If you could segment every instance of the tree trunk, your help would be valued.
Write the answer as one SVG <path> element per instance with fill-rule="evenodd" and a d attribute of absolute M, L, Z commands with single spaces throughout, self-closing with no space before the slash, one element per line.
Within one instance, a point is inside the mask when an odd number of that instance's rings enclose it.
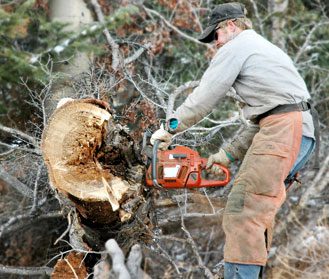
<path fill-rule="evenodd" d="M 268 0 L 268 4 L 269 12 L 273 13 L 272 20 L 272 42 L 278 46 L 283 49 L 285 49 L 285 41 L 286 41 L 283 35 L 283 31 L 286 25 L 285 14 L 287 11 L 289 0 Z"/>
<path fill-rule="evenodd" d="M 90 59 L 86 53 L 79 52 L 75 52 L 74 56 L 53 68 L 56 71 L 62 73 L 63 77 L 60 81 L 56 81 L 56 84 L 52 88 L 52 94 L 48 101 L 46 109 L 48 117 L 53 112 L 56 107 L 57 102 L 61 99 L 67 97 L 75 98 L 74 90 L 70 82 L 73 78 L 84 72 L 87 72 L 90 64 Z M 77 33 L 82 30 L 84 26 L 93 22 L 91 12 L 87 7 L 85 1 L 81 0 L 68 1 L 64 0 L 50 0 L 49 3 L 50 20 L 68 24 L 64 30 Z"/>
<path fill-rule="evenodd" d="M 48 125 L 44 131 L 41 146 L 43 154 L 48 170 L 51 186 L 59 193 L 59 198 L 62 203 L 67 199 L 79 213 L 75 228 L 80 234 L 79 239 L 69 241 L 83 244 L 75 246 L 81 249 L 87 246 L 101 248 L 106 240 L 114 235 L 111 228 L 118 228 L 132 220 L 139 206 L 143 204 L 142 184 L 144 169 L 134 151 L 133 141 L 120 125 L 113 122 L 111 112 L 106 102 L 93 99 L 71 101 L 58 108 L 51 117 Z"/>

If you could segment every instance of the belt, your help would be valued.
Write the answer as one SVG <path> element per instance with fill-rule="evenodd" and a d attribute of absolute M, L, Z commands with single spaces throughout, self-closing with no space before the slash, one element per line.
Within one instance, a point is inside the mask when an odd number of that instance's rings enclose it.
<path fill-rule="evenodd" d="M 270 115 L 277 114 L 285 113 L 295 111 L 306 111 L 311 109 L 311 104 L 305 101 L 301 101 L 303 102 L 292 104 L 278 105 L 278 106 L 264 113 L 259 115 L 256 117 L 256 121 L 258 122 L 262 119 Z"/>

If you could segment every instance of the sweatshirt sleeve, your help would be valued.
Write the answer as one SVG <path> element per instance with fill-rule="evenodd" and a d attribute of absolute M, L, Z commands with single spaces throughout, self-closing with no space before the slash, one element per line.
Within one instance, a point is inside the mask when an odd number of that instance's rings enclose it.
<path fill-rule="evenodd" d="M 253 125 L 251 126 L 245 127 L 244 129 L 236 134 L 231 142 L 224 144 L 222 148 L 234 159 L 237 160 L 243 160 L 244 157 L 251 144 L 253 139 L 255 135 L 259 130 L 260 129 L 258 125 Z"/>
<path fill-rule="evenodd" d="M 236 56 L 235 52 L 226 45 L 219 50 L 202 77 L 199 85 L 186 99 L 181 106 L 179 106 L 174 114 L 169 117 L 174 118 L 178 120 L 178 126 L 175 132 L 180 132 L 190 127 L 199 121 L 209 113 L 219 102 L 225 95 L 227 91 L 231 88 L 241 69 L 242 64 Z"/>

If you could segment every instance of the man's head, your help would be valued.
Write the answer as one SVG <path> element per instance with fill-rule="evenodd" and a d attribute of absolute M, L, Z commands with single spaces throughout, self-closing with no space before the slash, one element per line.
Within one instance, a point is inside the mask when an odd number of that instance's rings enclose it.
<path fill-rule="evenodd" d="M 235 2 L 230 2 L 232 3 L 227 3 L 218 5 L 211 13 L 209 17 L 209 21 L 207 27 L 198 39 L 202 42 L 209 43 L 215 40 L 217 41 L 216 35 L 220 35 L 220 32 L 217 30 L 229 28 L 225 31 L 234 32 L 233 27 L 235 26 L 238 28 L 237 31 L 242 31 L 242 30 L 251 28 L 251 24 L 250 20 L 246 16 L 246 10 L 243 4 Z M 221 45 L 223 43 L 218 43 Z"/>

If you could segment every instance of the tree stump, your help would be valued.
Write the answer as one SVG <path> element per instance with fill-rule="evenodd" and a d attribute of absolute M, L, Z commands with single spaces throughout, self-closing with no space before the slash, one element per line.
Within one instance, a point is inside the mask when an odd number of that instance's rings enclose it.
<path fill-rule="evenodd" d="M 133 200 L 142 200 L 142 185 L 137 180 L 130 184 L 125 177 L 129 172 L 128 168 L 138 170 L 141 178 L 143 173 L 143 166 L 137 164 L 133 166 L 131 162 L 137 163 L 134 157 L 132 140 L 122 127 L 112 121 L 111 111 L 106 102 L 93 99 L 71 101 L 58 108 L 51 117 L 47 126 L 44 131 L 41 146 L 45 162 L 48 169 L 51 186 L 59 193 L 73 201 L 79 213 L 90 224 L 102 225 L 126 221 L 132 217 L 132 211 L 125 210 L 122 205 Z"/>

